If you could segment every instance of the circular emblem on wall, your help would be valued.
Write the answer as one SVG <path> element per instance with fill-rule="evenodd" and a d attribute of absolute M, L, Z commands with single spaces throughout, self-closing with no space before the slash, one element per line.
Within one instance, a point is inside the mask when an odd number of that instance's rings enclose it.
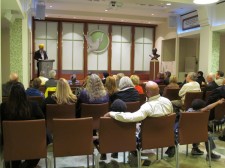
<path fill-rule="evenodd" d="M 86 40 L 87 40 L 88 48 L 88 53 L 92 52 L 96 53 L 100 53 L 105 51 L 108 47 L 109 43 L 109 39 L 108 35 L 104 32 L 100 30 L 97 30 L 93 31 L 89 33 L 87 34 L 89 35 L 84 35 Z"/>

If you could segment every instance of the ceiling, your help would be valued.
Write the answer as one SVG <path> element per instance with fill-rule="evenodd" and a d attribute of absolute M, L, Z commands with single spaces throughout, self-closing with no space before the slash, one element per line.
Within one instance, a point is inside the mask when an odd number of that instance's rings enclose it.
<path fill-rule="evenodd" d="M 169 16 L 174 15 L 179 15 L 187 13 L 196 10 L 200 5 L 193 4 L 193 0 L 1 0 L 2 4 L 2 16 L 4 16 L 7 10 L 13 10 L 14 13 L 21 10 L 21 8 L 30 8 L 35 17 L 35 8 L 38 1 L 44 1 L 46 8 L 45 13 L 47 17 L 75 19 L 96 20 L 110 21 L 119 22 L 142 23 L 147 24 L 159 24 L 165 22 Z M 18 5 L 19 1 L 22 5 Z M 170 2 L 170 5 L 166 4 Z M 108 9 L 108 11 L 104 10 Z"/>

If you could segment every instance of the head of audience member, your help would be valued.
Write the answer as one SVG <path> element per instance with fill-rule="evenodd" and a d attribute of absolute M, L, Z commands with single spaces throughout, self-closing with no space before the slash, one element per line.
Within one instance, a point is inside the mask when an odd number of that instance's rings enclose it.
<path fill-rule="evenodd" d="M 56 71 L 54 70 L 50 70 L 49 73 L 49 78 L 55 79 L 56 75 Z"/>
<path fill-rule="evenodd" d="M 109 75 L 109 73 L 107 72 L 103 72 L 103 79 L 106 79 Z"/>
<path fill-rule="evenodd" d="M 119 88 L 120 90 L 131 87 L 134 87 L 134 85 L 130 78 L 127 76 L 125 76 L 121 78 L 119 84 Z"/>
<path fill-rule="evenodd" d="M 74 84 L 76 83 L 76 74 L 71 75 L 71 79 L 70 77 L 72 84 Z"/>
<path fill-rule="evenodd" d="M 169 81 L 169 83 L 177 84 L 177 77 L 175 75 L 171 75 L 173 76 L 170 76 Z"/>
<path fill-rule="evenodd" d="M 44 50 L 44 44 L 39 44 L 39 50 Z"/>
<path fill-rule="evenodd" d="M 93 74 L 89 76 L 87 80 L 86 89 L 87 93 L 89 97 L 90 101 L 93 101 L 98 98 L 105 96 L 107 94 L 103 84 L 99 76 L 95 74 Z"/>
<path fill-rule="evenodd" d="M 138 85 L 139 85 L 140 81 L 140 80 L 139 76 L 135 75 L 131 75 L 130 80 L 131 78 L 131 80 L 135 86 Z"/>
<path fill-rule="evenodd" d="M 186 82 L 192 82 L 197 80 L 197 74 L 194 72 L 189 72 L 186 78 Z"/>
<path fill-rule="evenodd" d="M 206 78 L 206 81 L 209 83 L 213 82 L 215 79 L 215 74 L 211 73 L 209 73 Z"/>
<path fill-rule="evenodd" d="M 12 82 L 18 82 L 19 78 L 17 73 L 13 72 L 9 75 L 9 81 Z"/>
<path fill-rule="evenodd" d="M 219 70 L 216 72 L 216 79 L 218 79 L 222 77 L 224 77 L 224 72 L 223 72 Z"/>
<path fill-rule="evenodd" d="M 159 91 L 160 91 L 158 84 L 152 81 L 148 81 L 146 84 L 145 89 L 146 87 L 146 94 L 148 98 L 158 95 L 159 95 Z"/>
<path fill-rule="evenodd" d="M 198 71 L 197 73 L 198 77 L 203 77 L 203 72 L 202 71 Z"/>
<path fill-rule="evenodd" d="M 164 79 L 165 78 L 164 73 L 160 72 L 158 72 L 157 75 L 157 79 Z"/>
<path fill-rule="evenodd" d="M 109 76 L 106 78 L 105 87 L 109 95 L 112 95 L 113 94 L 118 90 L 116 86 L 116 81 L 114 77 L 110 76 Z"/>
<path fill-rule="evenodd" d="M 116 83 L 118 89 L 119 87 L 120 79 L 125 76 L 124 73 L 118 73 L 116 76 Z"/>
<path fill-rule="evenodd" d="M 38 76 L 45 76 L 46 72 L 45 74 L 45 71 L 40 71 L 40 75 Z"/>
<path fill-rule="evenodd" d="M 192 109 L 195 110 L 200 110 L 202 108 L 206 107 L 206 102 L 204 100 L 200 99 L 194 99 L 191 104 Z"/>
<path fill-rule="evenodd" d="M 66 79 L 62 78 L 60 78 L 57 83 L 56 90 L 55 94 L 54 92 L 53 95 L 54 96 L 55 96 L 57 104 L 68 104 L 75 103 L 77 99 L 76 95 L 73 94 L 71 89 Z"/>
<path fill-rule="evenodd" d="M 6 112 L 10 114 L 9 117 L 9 119 L 15 119 L 16 117 L 20 117 L 26 119 L 28 117 L 30 117 L 30 106 L 28 105 L 28 101 L 24 86 L 23 85 L 23 84 L 19 82 L 14 82 L 16 83 L 13 83 L 9 94 L 8 101 L 6 103 Z"/>
<path fill-rule="evenodd" d="M 41 82 L 40 78 L 35 78 L 32 83 L 32 87 L 36 89 L 39 89 L 40 85 L 41 87 Z"/>
<path fill-rule="evenodd" d="M 170 78 L 171 76 L 171 72 L 170 71 L 166 71 L 165 74 L 165 78 Z"/>
<path fill-rule="evenodd" d="M 120 99 L 116 99 L 111 105 L 110 107 L 110 111 L 119 112 L 125 112 L 127 110 L 127 106 L 125 102 Z"/>

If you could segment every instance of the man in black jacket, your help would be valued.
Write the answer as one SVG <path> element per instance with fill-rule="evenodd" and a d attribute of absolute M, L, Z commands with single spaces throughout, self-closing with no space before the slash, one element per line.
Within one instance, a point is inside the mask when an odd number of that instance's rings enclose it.
<path fill-rule="evenodd" d="M 39 66 L 39 60 L 47 60 L 48 58 L 46 51 L 44 51 L 44 44 L 39 44 L 39 50 L 37 50 L 34 54 L 34 59 L 37 60 L 37 64 L 38 74 L 37 73 L 38 77 L 40 73 Z"/>

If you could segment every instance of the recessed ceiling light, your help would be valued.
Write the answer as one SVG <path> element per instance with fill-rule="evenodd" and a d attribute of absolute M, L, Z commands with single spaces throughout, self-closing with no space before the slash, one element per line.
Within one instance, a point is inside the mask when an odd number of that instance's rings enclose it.
<path fill-rule="evenodd" d="M 152 22 L 147 22 L 150 24 Z"/>
<path fill-rule="evenodd" d="M 209 4 L 218 2 L 220 0 L 194 0 L 193 2 L 196 4 Z"/>
<path fill-rule="evenodd" d="M 48 7 L 52 8 L 54 6 L 51 5 Z"/>
<path fill-rule="evenodd" d="M 106 12 L 109 10 L 105 9 Z"/>
<path fill-rule="evenodd" d="M 48 17 L 48 15 L 45 15 L 45 17 Z"/>
<path fill-rule="evenodd" d="M 101 17 L 100 20 L 103 20 Z"/>
<path fill-rule="evenodd" d="M 153 16 L 155 14 L 150 14 Z"/>
<path fill-rule="evenodd" d="M 167 6 L 170 6 L 172 4 L 170 3 L 166 3 Z"/>
<path fill-rule="evenodd" d="M 72 17 L 75 19 L 77 17 Z"/>

